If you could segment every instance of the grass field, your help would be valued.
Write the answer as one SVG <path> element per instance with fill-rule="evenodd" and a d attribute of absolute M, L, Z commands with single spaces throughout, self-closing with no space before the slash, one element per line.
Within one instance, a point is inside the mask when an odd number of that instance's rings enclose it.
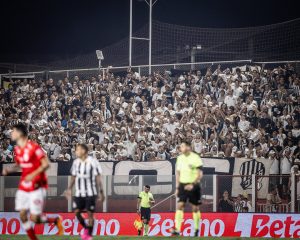
<path fill-rule="evenodd" d="M 175 240 L 176 239 L 201 240 L 216 239 L 237 240 L 240 239 L 251 239 L 249 238 L 228 238 L 222 237 L 216 238 L 206 237 L 201 238 L 189 237 L 146 237 L 152 240 L 158 239 L 156 240 L 165 240 L 170 239 L 170 238 Z M 62 236 L 39 236 L 39 240 L 78 240 L 82 239 L 80 237 Z M 128 236 L 124 237 L 118 236 L 116 237 L 110 236 L 108 237 L 94 237 L 93 240 L 107 240 L 111 239 L 120 240 L 139 240 L 143 238 L 144 237 Z M 17 235 L 19 236 L 5 235 L 0 235 L 0 240 L 28 240 L 27 236 L 23 236 Z M 287 238 L 280 238 L 283 239 L 289 239 Z"/>

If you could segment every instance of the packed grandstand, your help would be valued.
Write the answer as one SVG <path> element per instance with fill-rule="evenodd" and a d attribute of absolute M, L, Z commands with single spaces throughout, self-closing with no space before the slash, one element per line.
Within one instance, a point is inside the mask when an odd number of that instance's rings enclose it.
<path fill-rule="evenodd" d="M 100 161 L 130 160 L 135 161 L 147 161 L 168 160 L 178 155 L 178 147 L 183 139 L 188 139 L 192 142 L 194 150 L 202 156 L 227 157 L 266 158 L 272 161 L 270 174 L 289 174 L 293 165 L 300 164 L 299 118 L 300 88 L 299 77 L 291 63 L 273 68 L 262 66 L 246 66 L 223 69 L 221 65 L 204 69 L 173 74 L 169 71 L 156 72 L 152 75 L 142 75 L 130 69 L 121 77 L 108 71 L 90 78 L 75 76 L 71 78 L 42 80 L 32 79 L 12 79 L 1 87 L 0 102 L 1 100 L 0 117 L 1 132 L 0 153 L 2 162 L 13 162 L 12 147 L 9 138 L 10 126 L 18 122 L 25 122 L 30 130 L 30 137 L 40 143 L 52 161 L 70 161 L 74 159 L 74 146 L 78 143 L 88 142 L 92 155 Z"/>

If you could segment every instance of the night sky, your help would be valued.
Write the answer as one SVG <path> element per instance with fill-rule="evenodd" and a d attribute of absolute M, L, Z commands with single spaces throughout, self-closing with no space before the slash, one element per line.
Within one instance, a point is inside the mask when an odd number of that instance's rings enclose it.
<path fill-rule="evenodd" d="M 129 0 L 87 0 L 83 1 L 55 0 L 42 0 L 38 1 L 28 0 L 1 0 L 0 5 L 1 42 L 0 47 L 0 62 L 22 62 L 30 55 L 38 61 L 40 56 L 53 56 L 64 58 L 95 51 L 128 36 L 129 26 Z M 182 25 L 202 27 L 242 27 L 264 25 L 290 20 L 300 17 L 300 12 L 296 5 L 297 0 L 272 1 L 256 0 L 245 1 L 215 0 L 158 0 L 153 10 L 153 18 L 160 21 Z M 148 22 L 148 9 L 146 3 L 140 0 L 134 0 L 134 30 Z"/>

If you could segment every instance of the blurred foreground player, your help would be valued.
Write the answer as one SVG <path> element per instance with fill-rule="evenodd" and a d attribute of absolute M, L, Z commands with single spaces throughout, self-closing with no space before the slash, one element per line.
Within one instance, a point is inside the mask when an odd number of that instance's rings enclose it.
<path fill-rule="evenodd" d="M 175 228 L 172 232 L 173 235 L 179 235 L 181 230 L 182 220 L 183 222 L 184 211 L 185 205 L 188 200 L 192 206 L 192 210 L 194 225 L 194 235 L 197 237 L 199 234 L 199 222 L 201 218 L 201 215 L 199 207 L 201 203 L 201 196 L 200 181 L 203 175 L 202 169 L 203 163 L 199 155 L 193 152 L 190 143 L 184 140 L 180 147 L 181 154 L 177 157 L 176 168 L 176 194 L 179 200 L 178 201 L 177 208 L 175 216 Z"/>
<path fill-rule="evenodd" d="M 61 235 L 64 233 L 61 219 L 60 217 L 50 218 L 42 215 L 44 203 L 45 202 L 46 190 L 48 186 L 46 173 L 45 172 L 49 166 L 48 159 L 40 146 L 36 143 L 28 139 L 27 127 L 23 124 L 17 124 L 12 127 L 11 137 L 12 141 L 16 143 L 14 150 L 15 160 L 15 165 L 12 167 L 3 169 L 3 175 L 7 175 L 20 169 L 22 169 L 22 173 L 18 189 L 15 200 L 15 209 L 20 212 L 20 218 L 24 228 L 30 240 L 37 240 L 33 227 L 32 222 L 39 224 L 42 223 L 54 223 L 58 228 L 58 234 Z M 28 219 L 28 211 L 30 214 L 30 219 Z"/>
<path fill-rule="evenodd" d="M 99 192 L 98 200 L 103 202 L 105 198 L 102 185 L 101 176 L 102 170 L 100 165 L 98 161 L 92 157 L 88 156 L 88 146 L 84 144 L 78 144 L 76 147 L 76 153 L 77 159 L 73 163 L 71 170 L 71 174 L 72 176 L 70 185 L 66 191 L 66 197 L 71 198 L 72 188 L 75 183 L 75 196 L 73 200 L 73 206 L 74 212 L 80 224 L 84 227 L 84 231 L 81 236 L 83 240 L 91 240 L 93 232 L 94 218 L 93 214 L 95 210 L 96 204 L 96 200 Z M 88 216 L 88 222 L 87 225 L 81 213 L 86 209 Z"/>
<path fill-rule="evenodd" d="M 151 216 L 151 207 L 155 202 L 153 195 L 150 191 L 150 186 L 145 184 L 144 191 L 140 192 L 137 201 L 137 212 L 141 217 L 142 222 L 143 220 L 143 227 L 144 231 L 143 236 L 148 236 L 149 224 Z M 138 230 L 138 235 L 141 235 L 141 229 Z"/>

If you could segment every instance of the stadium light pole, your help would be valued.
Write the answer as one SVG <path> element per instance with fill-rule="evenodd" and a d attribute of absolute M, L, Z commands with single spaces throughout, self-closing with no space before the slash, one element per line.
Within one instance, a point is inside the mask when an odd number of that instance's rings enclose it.
<path fill-rule="evenodd" d="M 152 6 L 153 8 L 152 0 L 149 0 L 149 63 L 148 74 L 150 75 L 152 71 L 151 72 L 152 65 L 151 67 L 152 63 Z"/>
<path fill-rule="evenodd" d="M 130 0 L 130 16 L 129 31 L 129 67 L 133 66 L 132 65 L 132 1 L 134 0 Z"/>
<path fill-rule="evenodd" d="M 152 9 L 155 4 L 158 0 L 144 0 L 147 4 L 149 7 L 149 37 L 147 38 L 133 37 L 132 34 L 132 12 L 133 14 L 132 7 L 132 1 L 134 0 L 130 0 L 130 8 L 129 33 L 129 65 L 131 68 L 132 62 L 132 41 L 133 39 L 138 40 L 145 40 L 149 42 L 149 52 L 148 63 L 149 67 L 148 73 L 151 74 L 152 66 Z M 140 1 L 144 1 L 142 0 L 137 0 Z"/>
<path fill-rule="evenodd" d="M 101 61 L 104 60 L 103 52 L 100 50 L 96 50 L 96 54 L 98 61 L 98 70 L 100 75 L 101 69 L 102 65 L 101 67 Z M 103 70 L 103 79 L 104 77 L 104 68 Z"/>

